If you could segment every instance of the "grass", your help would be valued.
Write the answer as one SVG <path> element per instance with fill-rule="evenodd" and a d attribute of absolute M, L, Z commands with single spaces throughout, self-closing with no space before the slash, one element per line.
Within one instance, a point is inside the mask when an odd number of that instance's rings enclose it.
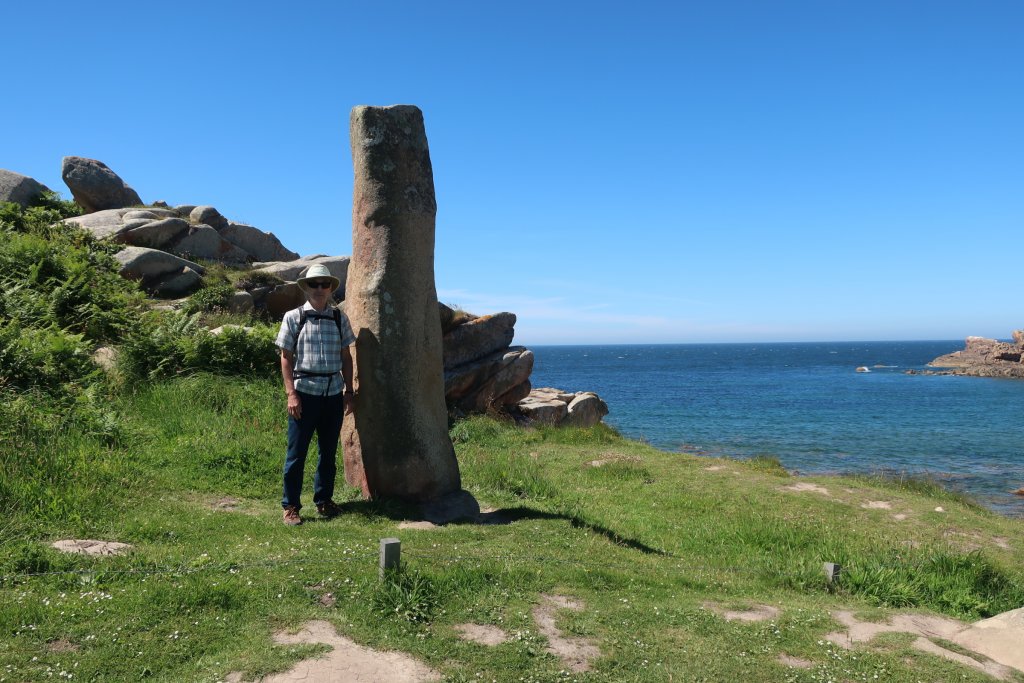
<path fill-rule="evenodd" d="M 315 646 L 273 647 L 270 634 L 322 618 L 362 645 L 411 653 L 454 681 L 583 681 L 549 652 L 531 613 L 546 592 L 570 596 L 586 605 L 580 612 L 560 611 L 556 621 L 566 635 L 593 639 L 603 654 L 587 681 L 752 680 L 762 681 L 875 680 L 987 680 L 978 672 L 911 650 L 908 639 L 890 637 L 850 652 L 830 645 L 822 636 L 838 628 L 828 612 L 843 608 L 882 619 L 896 608 L 922 609 L 970 620 L 1024 605 L 1024 532 L 1020 521 L 999 517 L 940 495 L 865 479 L 813 478 L 831 494 L 788 491 L 793 481 L 768 458 L 749 463 L 668 453 L 626 440 L 603 426 L 591 430 L 521 429 L 484 416 L 456 422 L 452 431 L 465 487 L 508 522 L 494 525 L 456 524 L 431 531 L 397 529 L 408 508 L 393 503 L 360 501 L 357 492 L 342 486 L 337 497 L 347 514 L 289 529 L 280 523 L 279 502 L 284 439 L 283 394 L 273 377 L 245 379 L 202 374 L 124 388 L 110 407 L 120 418 L 117 432 L 46 428 L 27 419 L 1 447 L 0 489 L 6 510 L 0 528 L 0 677 L 2 681 L 89 680 L 215 681 L 242 670 L 247 680 L 285 669 L 318 651 Z M 98 558 L 58 554 L 48 542 L 67 537 L 118 540 L 135 545 L 127 556 Z M 735 609 L 766 603 L 782 609 L 778 619 L 759 623 L 728 622 L 703 607 L 708 600 Z M 512 638 L 492 649 L 460 640 L 453 626 L 467 622 L 500 626 Z M 404 570 L 377 579 L 377 541 L 390 535 L 402 539 Z M 845 567 L 838 588 L 826 585 L 820 564 L 827 559 Z M 810 660 L 812 669 L 790 669 L 776 662 L 780 653 Z M 892 500 L 893 510 L 861 509 L 863 500 Z M 996 537 L 1008 541 L 1010 551 L 987 542 Z M 969 539 L 982 549 L 957 546 L 958 539 Z M 337 600 L 330 608 L 320 602 L 327 592 Z M 898 524 L 890 516 L 898 510 L 908 517 Z"/>

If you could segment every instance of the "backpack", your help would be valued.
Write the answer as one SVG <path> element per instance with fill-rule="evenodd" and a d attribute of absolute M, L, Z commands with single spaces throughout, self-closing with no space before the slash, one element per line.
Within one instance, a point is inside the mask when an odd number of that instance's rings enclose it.
<path fill-rule="evenodd" d="M 332 315 L 328 315 L 310 312 L 302 306 L 297 309 L 299 312 L 299 323 L 296 333 L 296 337 L 295 348 L 293 352 L 297 350 L 300 334 L 308 318 L 319 319 L 328 319 L 333 318 L 337 327 L 340 339 L 344 337 L 342 330 L 341 319 L 341 311 L 336 308 L 332 308 Z M 318 373 L 294 370 L 293 373 L 293 379 L 322 376 L 331 377 L 337 375 L 337 372 L 331 373 Z"/>

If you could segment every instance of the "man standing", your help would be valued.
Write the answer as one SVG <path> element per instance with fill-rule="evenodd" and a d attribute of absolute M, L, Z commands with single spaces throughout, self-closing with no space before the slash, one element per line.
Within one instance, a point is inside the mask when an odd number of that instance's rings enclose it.
<path fill-rule="evenodd" d="M 300 498 L 305 460 L 313 434 L 317 433 L 319 456 L 314 484 L 313 501 L 320 515 L 331 518 L 341 511 L 333 499 L 336 471 L 336 457 L 343 416 L 352 413 L 353 383 L 352 359 L 349 347 L 355 340 L 347 315 L 331 305 L 333 293 L 341 283 L 324 265 L 314 264 L 296 282 L 306 295 L 307 303 L 285 314 L 275 343 L 280 348 L 282 376 L 287 397 L 288 424 L 286 457 L 284 466 L 282 507 L 284 523 L 292 526 L 302 524 Z"/>

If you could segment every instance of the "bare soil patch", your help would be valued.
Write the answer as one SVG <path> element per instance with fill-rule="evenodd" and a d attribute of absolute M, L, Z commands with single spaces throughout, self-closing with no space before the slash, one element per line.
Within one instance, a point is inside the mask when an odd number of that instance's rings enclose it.
<path fill-rule="evenodd" d="M 239 499 L 228 496 L 224 496 L 214 501 L 210 505 L 211 509 L 219 511 L 238 511 L 241 506 L 241 502 Z"/>
<path fill-rule="evenodd" d="M 776 618 L 780 615 L 780 610 L 774 606 L 766 605 L 757 605 L 745 610 L 729 610 L 717 603 L 705 601 L 702 606 L 729 621 L 734 621 L 757 622 L 770 620 Z"/>
<path fill-rule="evenodd" d="M 825 495 L 829 495 L 828 489 L 822 486 L 816 484 L 805 482 L 801 482 L 788 486 L 782 487 L 783 490 L 797 492 L 810 492 L 819 493 Z"/>
<path fill-rule="evenodd" d="M 542 594 L 540 604 L 535 607 L 532 614 L 540 633 L 548 639 L 547 651 L 560 659 L 573 672 L 584 672 L 589 670 L 592 661 L 601 655 L 599 648 L 588 639 L 569 636 L 565 636 L 556 625 L 555 616 L 558 609 L 583 610 L 583 604 L 564 596 Z"/>
<path fill-rule="evenodd" d="M 861 507 L 867 509 L 883 509 L 888 510 L 892 508 L 891 502 L 887 501 L 867 501 L 863 503 L 862 502 Z"/>
<path fill-rule="evenodd" d="M 810 669 L 814 663 L 808 660 L 796 657 L 783 653 L 781 653 L 777 658 L 778 662 L 788 667 L 802 669 Z"/>
<path fill-rule="evenodd" d="M 465 623 L 454 626 L 462 639 L 484 645 L 489 646 L 496 646 L 506 642 L 509 638 L 508 634 L 501 628 L 491 625 L 486 625 L 469 623 Z"/>
<path fill-rule="evenodd" d="M 401 521 L 398 526 L 399 529 L 424 530 L 435 530 L 439 528 L 439 526 L 429 521 Z"/>
<path fill-rule="evenodd" d="M 643 459 L 637 456 L 630 456 L 612 455 L 614 456 L 594 460 L 587 463 L 586 464 L 591 467 L 597 468 L 614 463 L 629 463 L 633 464 L 642 463 Z"/>
<path fill-rule="evenodd" d="M 62 552 L 98 556 L 110 556 L 123 554 L 132 548 L 131 544 L 109 541 L 82 539 L 66 539 L 53 542 L 51 546 Z"/>
<path fill-rule="evenodd" d="M 849 611 L 836 612 L 833 617 L 848 629 L 846 633 L 838 632 L 827 634 L 824 638 L 849 650 L 855 643 L 870 642 L 878 633 L 903 632 L 921 636 L 912 643 L 915 648 L 928 653 L 937 655 L 983 672 L 1000 680 L 1006 680 L 1014 668 L 1024 673 L 1024 655 L 1019 644 L 1024 641 L 1024 607 L 971 625 L 949 618 L 916 614 L 897 614 L 886 622 L 862 622 Z M 953 651 L 936 643 L 931 639 L 944 639 L 977 654 L 976 658 Z"/>
<path fill-rule="evenodd" d="M 280 645 L 309 644 L 325 644 L 333 649 L 324 655 L 301 661 L 288 671 L 263 678 L 259 683 L 335 683 L 342 681 L 349 683 L 378 683 L 384 681 L 391 683 L 423 683 L 441 680 L 441 674 L 403 653 L 391 651 L 377 651 L 360 645 L 337 633 L 333 625 L 324 621 L 314 621 L 306 624 L 297 634 L 281 633 L 274 634 L 274 642 Z M 239 683 L 243 680 L 241 674 L 236 672 L 229 675 L 227 680 Z"/>
<path fill-rule="evenodd" d="M 46 646 L 48 651 L 55 653 L 74 652 L 78 651 L 80 649 L 78 645 L 65 638 L 61 638 L 48 642 Z"/>

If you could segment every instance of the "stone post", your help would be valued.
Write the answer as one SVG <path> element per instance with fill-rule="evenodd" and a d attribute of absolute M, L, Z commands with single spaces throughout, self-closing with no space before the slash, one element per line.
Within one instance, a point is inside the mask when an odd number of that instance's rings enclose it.
<path fill-rule="evenodd" d="M 353 252 L 347 278 L 345 309 L 357 338 L 354 350 L 357 398 L 353 417 L 346 418 L 342 433 L 346 479 L 369 497 L 393 497 L 427 503 L 458 492 L 461 485 L 454 449 L 448 434 L 444 390 L 441 333 L 434 277 L 435 199 L 431 163 L 421 110 L 414 106 L 400 105 L 388 107 L 357 106 L 351 111 L 350 132 L 355 178 L 353 200 Z"/>

